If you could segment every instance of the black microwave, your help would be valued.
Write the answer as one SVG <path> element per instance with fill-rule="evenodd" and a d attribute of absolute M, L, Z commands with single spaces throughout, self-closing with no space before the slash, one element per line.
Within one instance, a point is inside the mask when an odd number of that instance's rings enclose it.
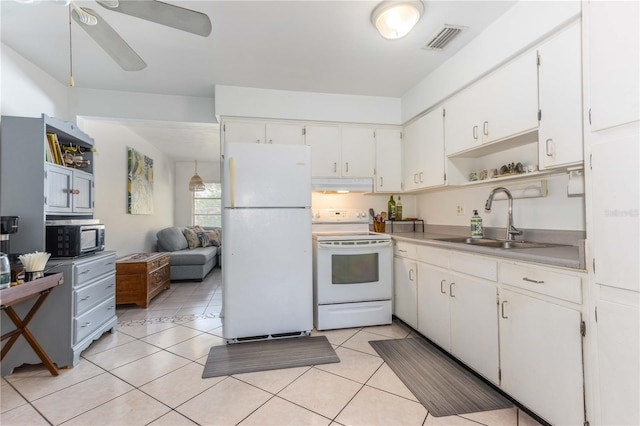
<path fill-rule="evenodd" d="M 70 257 L 78 257 L 95 253 L 104 250 L 105 246 L 105 225 L 96 223 L 86 224 L 74 224 L 68 223 L 62 224 L 53 222 L 46 225 L 46 250 L 53 258 Z"/>

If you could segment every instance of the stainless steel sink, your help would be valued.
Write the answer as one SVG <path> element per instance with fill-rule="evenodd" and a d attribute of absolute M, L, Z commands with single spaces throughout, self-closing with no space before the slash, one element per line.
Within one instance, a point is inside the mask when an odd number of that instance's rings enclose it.
<path fill-rule="evenodd" d="M 486 247 L 505 249 L 516 249 L 539 248 L 545 248 L 562 246 L 563 245 L 556 244 L 533 242 L 513 241 L 464 237 L 453 237 L 449 238 L 440 238 L 435 240 L 439 241 L 457 243 Z"/>

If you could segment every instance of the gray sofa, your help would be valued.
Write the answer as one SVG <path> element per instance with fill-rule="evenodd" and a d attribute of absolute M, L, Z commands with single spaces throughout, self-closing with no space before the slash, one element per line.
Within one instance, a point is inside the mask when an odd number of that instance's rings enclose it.
<path fill-rule="evenodd" d="M 156 234 L 157 240 L 157 252 L 170 252 L 170 277 L 171 281 L 189 280 L 190 281 L 202 281 L 205 277 L 219 262 L 221 247 L 213 245 L 202 247 L 190 248 L 187 239 L 183 233 L 184 227 L 179 227 L 173 226 L 161 230 Z M 212 230 L 212 228 L 205 228 L 205 230 Z"/>

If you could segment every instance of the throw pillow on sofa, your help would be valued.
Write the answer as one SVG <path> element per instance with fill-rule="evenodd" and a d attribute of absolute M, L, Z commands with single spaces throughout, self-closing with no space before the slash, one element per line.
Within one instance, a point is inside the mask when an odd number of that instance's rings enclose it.
<path fill-rule="evenodd" d="M 201 246 L 201 242 L 196 232 L 189 228 L 183 228 L 183 233 L 188 243 L 189 250 L 190 249 L 196 248 Z"/>
<path fill-rule="evenodd" d="M 203 247 L 207 247 L 212 245 L 209 239 L 209 238 L 205 232 L 198 232 L 197 235 L 200 241 L 201 246 Z"/>
<path fill-rule="evenodd" d="M 160 250 L 171 252 L 189 248 L 188 247 L 188 243 L 181 229 L 181 228 L 173 226 L 163 229 L 157 233 L 158 245 Z"/>
<path fill-rule="evenodd" d="M 210 242 L 210 245 L 217 246 L 221 246 L 222 237 L 221 234 L 221 228 L 214 228 L 213 230 L 206 232 L 206 234 Z"/>

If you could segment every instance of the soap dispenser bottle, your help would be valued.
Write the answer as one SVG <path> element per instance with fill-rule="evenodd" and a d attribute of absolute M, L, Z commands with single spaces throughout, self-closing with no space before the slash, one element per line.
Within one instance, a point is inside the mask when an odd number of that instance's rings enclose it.
<path fill-rule="evenodd" d="M 482 218 L 479 215 L 477 210 L 474 210 L 474 214 L 471 218 L 471 237 L 474 238 L 483 238 L 484 235 L 483 230 Z"/>

